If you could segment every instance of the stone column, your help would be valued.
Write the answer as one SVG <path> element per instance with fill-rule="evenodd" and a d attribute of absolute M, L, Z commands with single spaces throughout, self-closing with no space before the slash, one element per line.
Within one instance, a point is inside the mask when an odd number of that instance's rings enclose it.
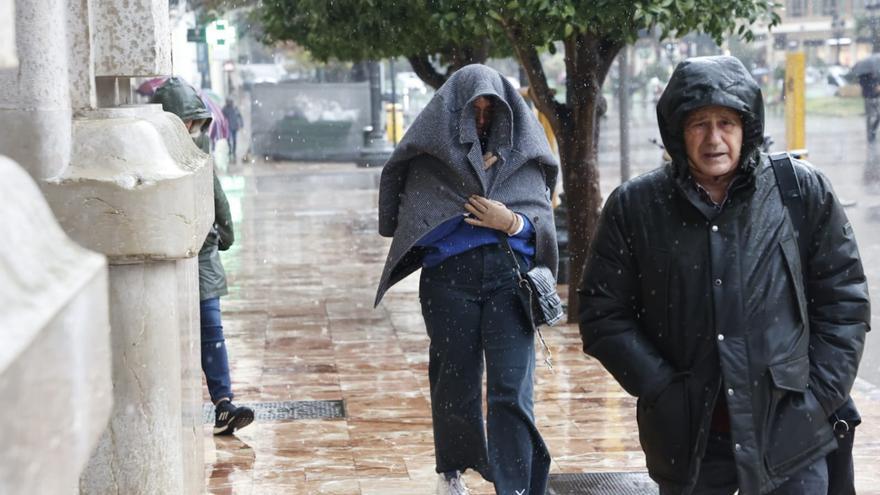
<path fill-rule="evenodd" d="M 14 68 L 18 65 L 15 47 L 15 30 L 14 21 L 15 15 L 14 0 L 0 0 L 0 32 L 0 70 Z"/>
<path fill-rule="evenodd" d="M 197 255 L 213 217 L 210 162 L 193 144 L 176 117 L 162 111 L 158 104 L 79 111 L 81 117 L 74 120 L 73 151 L 69 166 L 61 175 L 45 180 L 43 190 L 69 235 L 83 245 L 106 254 L 110 261 L 111 320 L 113 331 L 115 410 L 113 419 L 82 483 L 85 493 L 190 493 L 200 490 L 203 483 L 201 400 L 199 366 Z"/>
<path fill-rule="evenodd" d="M 68 239 L 57 223 L 39 190 L 27 173 L 10 160 L 0 157 L 0 218 L 4 219 L 5 231 L 12 236 L 0 254 L 0 300 L 4 301 L 0 316 L 4 342 L 0 349 L 0 393 L 5 405 L 0 411 L 0 424 L 4 424 L 3 448 L 0 452 L 0 493 L 76 493 L 77 481 L 110 415 L 112 400 L 106 261 L 103 256 L 87 251 Z"/>
<path fill-rule="evenodd" d="M 21 70 L 0 72 L 0 153 L 12 154 L 38 183 L 63 229 L 80 245 L 105 254 L 109 262 L 109 313 L 114 407 L 111 419 L 79 482 L 81 492 L 102 494 L 201 493 L 204 486 L 198 324 L 197 254 L 213 220 L 211 161 L 195 147 L 178 119 L 155 105 L 131 105 L 133 78 L 170 74 L 170 38 L 167 0 L 17 0 L 15 33 Z M 78 404 L 91 398 L 91 389 L 78 389 Z M 32 489 L 11 493 L 42 493 Z"/>
<path fill-rule="evenodd" d="M 81 244 L 106 254 L 110 262 L 111 313 L 115 410 L 113 416 L 80 486 L 85 493 L 199 493 L 204 483 L 199 353 L 197 255 L 213 218 L 211 166 L 208 157 L 196 148 L 176 117 L 162 111 L 158 104 L 81 111 L 74 123 L 73 152 L 69 167 L 59 176 L 45 180 L 44 191 L 57 216 L 69 235 Z"/>
<path fill-rule="evenodd" d="M 110 415 L 112 401 L 106 261 L 104 257 L 81 248 L 64 234 L 33 179 L 15 163 L 0 156 L 0 216 L 3 220 L 8 244 L 0 253 L 0 326 L 4 340 L 0 350 L 0 396 L 5 401 L 0 413 L 0 424 L 5 425 L 0 453 L 0 493 L 76 493 L 78 479 Z M 0 0 L 0 70 L 7 78 L 16 72 L 18 58 L 15 48 L 15 10 L 12 0 Z M 5 91 L 21 94 L 18 87 L 5 86 Z M 26 73 L 35 69 L 27 64 L 22 70 Z M 4 93 L 0 97 L 9 102 L 10 93 Z M 4 147 L 0 151 L 7 153 L 12 150 Z"/>
<path fill-rule="evenodd" d="M 171 70 L 168 0 L 93 0 L 89 2 L 94 66 L 94 89 L 98 110 L 77 109 L 73 130 L 73 154 L 68 170 L 48 180 L 44 189 L 59 219 L 73 238 L 107 255 L 110 262 L 111 322 L 113 329 L 115 413 L 81 483 L 83 493 L 201 493 L 204 485 L 203 439 L 198 298 L 198 253 L 213 220 L 213 196 L 210 158 L 195 147 L 177 118 L 152 105 L 132 106 L 133 78 L 167 75 Z"/>
<path fill-rule="evenodd" d="M 47 36 L 47 33 L 66 33 L 66 0 L 43 0 L 39 1 L 17 0 L 15 15 L 15 35 L 19 66 L 17 71 L 0 71 L 0 152 L 16 161 L 38 181 L 42 178 L 54 175 L 65 167 L 69 158 L 71 142 L 71 109 L 68 88 L 67 39 L 64 35 Z"/>
<path fill-rule="evenodd" d="M 171 73 L 171 41 L 169 4 L 168 0 L 89 0 L 93 12 L 95 73 L 98 77 L 145 76 L 167 75 Z"/>

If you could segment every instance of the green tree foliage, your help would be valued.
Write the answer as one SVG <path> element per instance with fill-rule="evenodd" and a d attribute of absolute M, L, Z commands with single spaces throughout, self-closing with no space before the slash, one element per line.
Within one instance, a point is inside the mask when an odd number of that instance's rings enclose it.
<path fill-rule="evenodd" d="M 855 18 L 855 27 L 854 29 L 858 37 L 866 37 L 870 39 L 872 44 L 872 53 L 880 53 L 880 16 L 876 15 L 873 11 L 870 14 L 860 15 Z"/>
<path fill-rule="evenodd" d="M 451 73 L 466 64 L 485 61 L 490 55 L 506 56 L 504 38 L 496 31 L 491 31 L 473 22 L 473 12 L 460 15 L 459 10 L 439 9 L 436 2 L 424 0 L 263 0 L 255 13 L 266 35 L 266 41 L 293 41 L 306 48 L 318 59 L 364 60 L 403 56 L 407 58 L 420 78 L 433 87 L 438 88 Z M 448 68 L 445 74 L 438 72 L 431 59 Z M 472 11 L 480 3 L 470 1 Z"/>
<path fill-rule="evenodd" d="M 600 91 L 618 51 L 644 32 L 659 32 L 666 36 L 680 37 L 690 32 L 705 32 L 719 43 L 726 34 L 733 33 L 748 41 L 754 39 L 751 27 L 761 18 L 771 26 L 779 22 L 773 0 L 481 0 L 263 0 L 258 12 L 270 40 L 294 40 L 321 58 L 359 59 L 407 56 L 421 78 L 436 88 L 445 78 L 427 62 L 432 55 L 450 66 L 447 75 L 465 63 L 484 60 L 487 55 L 510 52 L 519 60 L 528 77 L 533 103 L 549 119 L 559 145 L 568 213 L 570 263 L 569 314 L 572 321 L 578 315 L 576 289 L 602 203 L 598 169 L 599 119 L 607 107 Z M 550 88 L 539 57 L 545 49 L 553 53 L 561 40 L 566 66 L 566 101 L 558 101 Z"/>

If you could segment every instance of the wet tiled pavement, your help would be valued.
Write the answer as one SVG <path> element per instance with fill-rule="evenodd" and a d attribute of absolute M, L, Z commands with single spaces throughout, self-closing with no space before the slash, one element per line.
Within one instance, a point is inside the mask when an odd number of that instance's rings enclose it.
<path fill-rule="evenodd" d="M 234 437 L 214 438 L 206 424 L 206 483 L 210 494 L 310 494 L 417 495 L 433 493 L 435 481 L 427 373 L 427 341 L 417 299 L 417 276 L 411 276 L 393 288 L 377 310 L 371 305 L 389 241 L 376 235 L 377 169 L 357 169 L 351 164 L 259 163 L 229 170 L 235 173 L 223 178 L 236 220 L 237 243 L 223 255 L 232 293 L 221 300 L 236 400 L 255 402 L 344 400 L 347 415 L 345 419 L 256 422 Z M 554 371 L 539 366 L 536 387 L 536 419 L 553 457 L 552 473 L 645 471 L 635 425 L 634 402 L 595 361 L 582 354 L 576 326 L 559 326 L 545 332 L 554 354 Z M 862 381 L 854 394 L 866 422 L 858 431 L 856 454 L 859 494 L 880 494 L 880 393 Z M 492 487 L 470 472 L 465 476 L 474 494 L 493 494 Z"/>

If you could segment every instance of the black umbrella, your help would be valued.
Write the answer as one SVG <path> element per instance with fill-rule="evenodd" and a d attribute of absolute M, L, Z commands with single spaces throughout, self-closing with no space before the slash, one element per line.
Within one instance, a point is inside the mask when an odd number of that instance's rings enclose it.
<path fill-rule="evenodd" d="M 874 54 L 856 63 L 852 68 L 849 74 L 850 77 L 856 77 L 871 74 L 880 75 L 880 54 Z"/>

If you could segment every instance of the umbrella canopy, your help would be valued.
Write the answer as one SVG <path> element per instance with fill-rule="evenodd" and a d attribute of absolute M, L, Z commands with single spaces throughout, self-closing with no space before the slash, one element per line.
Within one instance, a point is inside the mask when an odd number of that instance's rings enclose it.
<path fill-rule="evenodd" d="M 168 77 L 156 77 L 147 80 L 140 85 L 136 90 L 137 93 L 147 97 L 152 97 L 156 90 L 160 87 L 167 81 Z"/>
<path fill-rule="evenodd" d="M 212 115 L 212 121 L 208 131 L 208 135 L 212 141 L 216 141 L 220 139 L 227 139 L 229 135 L 228 123 L 222 112 L 221 106 L 214 100 L 220 97 L 208 90 L 204 92 L 190 85 L 199 95 L 201 99 Z M 150 97 L 167 81 L 168 77 L 156 77 L 143 82 L 136 90 L 138 94 L 145 96 Z"/>
<path fill-rule="evenodd" d="M 211 100 L 219 105 L 224 105 L 224 99 L 219 95 L 213 91 L 209 89 L 202 89 L 201 92 L 202 96 L 206 97 L 206 98 Z"/>
<path fill-rule="evenodd" d="M 871 74 L 880 75 L 880 54 L 874 54 L 856 63 L 852 68 L 849 74 L 850 77 L 856 77 Z"/>
<path fill-rule="evenodd" d="M 212 99 L 202 94 L 202 99 L 212 114 L 213 118 L 209 131 L 209 136 L 213 141 L 217 141 L 219 139 L 227 139 L 229 136 L 229 129 L 227 120 L 223 114 L 221 106 Z"/>

